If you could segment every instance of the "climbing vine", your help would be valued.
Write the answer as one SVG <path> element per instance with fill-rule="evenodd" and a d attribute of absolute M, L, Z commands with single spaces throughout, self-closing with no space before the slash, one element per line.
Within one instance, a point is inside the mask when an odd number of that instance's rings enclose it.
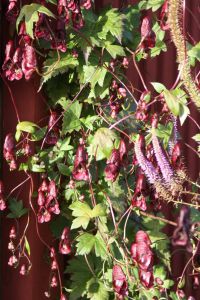
<path fill-rule="evenodd" d="M 190 179 L 182 153 L 183 141 L 179 130 L 187 119 L 199 126 L 190 114 L 190 99 L 199 107 L 198 75 L 194 78 L 193 69 L 198 70 L 200 43 L 190 44 L 184 29 L 185 6 L 182 1 L 143 0 L 134 5 L 122 5 L 119 9 L 108 6 L 98 11 L 91 0 L 47 0 L 33 2 L 28 4 L 23 1 L 10 0 L 5 12 L 7 20 L 16 27 L 6 45 L 1 75 L 6 88 L 13 80 L 32 80 L 39 76 L 41 80 L 37 90 L 45 96 L 47 118 L 37 123 L 20 119 L 14 95 L 10 94 L 18 121 L 15 132 L 7 132 L 3 147 L 3 155 L 12 173 L 24 172 L 26 179 L 11 191 L 4 191 L 4 183 L 0 184 L 0 208 L 4 215 L 14 220 L 10 230 L 8 249 L 10 253 L 8 265 L 19 270 L 20 275 L 27 275 L 31 272 L 32 264 L 30 256 L 31 250 L 27 236 L 31 218 L 35 218 L 37 237 L 45 246 L 48 252 L 49 284 L 44 290 L 45 297 L 50 298 L 53 289 L 58 289 L 58 300 L 90 299 L 95 300 L 118 299 L 184 299 L 193 300 L 194 296 L 184 294 L 185 275 L 188 265 L 192 266 L 193 283 L 198 284 L 199 262 L 199 183 Z M 172 40 L 177 50 L 179 73 L 172 87 L 167 87 L 160 82 L 148 82 L 141 70 L 140 63 L 166 52 Z M 171 269 L 171 246 L 188 252 L 190 257 L 180 278 L 174 278 Z M 16 192 L 27 181 L 30 185 L 28 207 Z M 52 234 L 52 244 L 48 244 L 40 232 L 44 223 L 48 223 Z M 193 138 L 198 148 L 190 150 L 199 156 L 200 136 L 198 132 Z M 173 207 L 174 212 L 173 221 L 165 213 L 166 206 Z M 164 230 L 167 225 L 173 228 L 173 237 L 168 237 Z M 128 80 L 128 72 L 135 73 L 140 82 Z M 62 255 L 66 256 L 63 275 L 59 262 Z M 34 172 L 38 174 L 41 183 L 36 187 L 33 177 Z M 25 229 L 20 229 L 20 218 L 26 219 Z"/>

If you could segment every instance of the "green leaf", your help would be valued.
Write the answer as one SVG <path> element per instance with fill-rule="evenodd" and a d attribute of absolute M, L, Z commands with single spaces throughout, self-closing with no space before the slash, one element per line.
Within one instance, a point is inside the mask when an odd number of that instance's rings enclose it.
<path fill-rule="evenodd" d="M 85 233 L 81 235 L 77 238 L 78 243 L 76 244 L 77 250 L 77 254 L 80 255 L 85 255 L 89 254 L 92 250 L 95 244 L 95 236 L 92 236 L 94 235 L 87 233 Z"/>
<path fill-rule="evenodd" d="M 97 257 L 101 257 L 102 259 L 106 259 L 107 257 L 108 252 L 107 249 L 106 245 L 101 235 L 98 231 L 95 237 L 95 253 Z"/>
<path fill-rule="evenodd" d="M 106 216 L 106 209 L 104 205 L 102 204 L 98 204 L 93 208 L 92 213 L 92 218 L 103 216 Z"/>
<path fill-rule="evenodd" d="M 97 130 L 90 143 L 89 151 L 88 152 L 92 155 L 96 157 L 96 160 L 101 160 L 105 158 L 109 158 L 110 155 L 112 150 L 114 147 L 114 142 L 120 141 L 119 140 L 119 138 L 115 131 L 107 128 L 102 127 Z M 106 140 L 106 144 L 105 142 Z"/>
<path fill-rule="evenodd" d="M 70 176 L 72 171 L 72 167 L 69 167 L 62 163 L 58 163 L 57 166 L 60 173 L 65 176 Z"/>
<path fill-rule="evenodd" d="M 178 99 L 172 92 L 168 90 L 164 90 L 163 92 L 164 98 L 165 96 L 165 100 L 167 104 L 167 105 L 172 113 L 176 116 L 179 116 L 180 112 L 180 105 Z"/>
<path fill-rule="evenodd" d="M 157 10 L 161 7 L 164 2 L 164 0 L 142 0 L 141 2 L 140 0 L 139 6 L 140 10 L 144 10 L 143 9 L 145 10 L 152 9 L 153 12 Z"/>
<path fill-rule="evenodd" d="M 41 90 L 42 85 L 50 79 L 60 74 L 66 73 L 69 69 L 73 69 L 77 67 L 79 63 L 77 59 L 73 57 L 71 53 L 65 52 L 67 53 L 59 53 L 60 57 L 58 57 L 58 55 L 56 51 L 51 51 L 50 53 L 49 51 L 49 56 L 45 61 L 43 66 L 43 70 L 44 74 L 42 77 L 40 87 Z"/>
<path fill-rule="evenodd" d="M 37 130 L 33 133 L 31 135 L 31 141 L 39 141 L 43 139 L 46 133 L 47 129 L 47 127 L 42 127 L 44 128 L 41 128 Z"/>
<path fill-rule="evenodd" d="M 55 18 L 54 14 L 48 9 L 40 4 L 33 3 L 29 5 L 24 5 L 21 10 L 16 22 L 16 27 L 18 31 L 18 29 L 19 25 L 23 18 L 25 18 L 26 31 L 29 36 L 33 39 L 34 39 L 33 30 L 34 23 L 35 23 L 38 21 L 39 17 L 39 13 L 42 13 L 50 17 Z"/>
<path fill-rule="evenodd" d="M 191 138 L 196 141 L 198 143 L 200 143 L 200 134 L 197 134 Z"/>
<path fill-rule="evenodd" d="M 106 49 L 112 57 L 113 58 L 115 59 L 117 56 L 124 56 L 126 55 L 122 46 L 116 45 L 106 44 L 105 49 L 106 47 Z"/>
<path fill-rule="evenodd" d="M 81 227 L 81 226 L 85 229 L 86 229 L 91 219 L 97 217 L 104 216 L 106 215 L 106 211 L 104 206 L 101 204 L 97 204 L 92 210 L 90 207 L 87 203 L 83 203 L 79 201 L 76 201 L 69 206 L 69 207 L 73 212 L 72 211 L 72 216 L 77 217 L 73 220 L 72 224 L 71 229 L 75 229 Z"/>
<path fill-rule="evenodd" d="M 6 216 L 9 218 L 19 218 L 26 214 L 27 214 L 28 210 L 28 209 L 23 207 L 23 203 L 22 200 L 17 201 L 15 198 L 11 198 L 10 200 L 9 198 L 9 208 L 11 212 Z"/>
<path fill-rule="evenodd" d="M 109 299 L 109 295 L 107 290 L 104 284 L 104 283 L 99 280 L 95 278 L 92 278 L 87 284 L 87 288 L 88 292 L 87 293 L 87 297 L 92 300 L 107 300 Z"/>
<path fill-rule="evenodd" d="M 16 128 L 18 132 L 19 131 L 23 131 L 29 133 L 35 133 L 36 128 L 38 128 L 40 127 L 36 124 L 32 122 L 27 121 L 23 121 L 23 122 L 18 123 Z"/>
<path fill-rule="evenodd" d="M 156 92 L 160 94 L 161 93 L 165 90 L 166 90 L 166 87 L 162 84 L 158 82 L 151 82 L 151 83 L 153 86 Z"/>
<path fill-rule="evenodd" d="M 64 135 L 68 132 L 77 131 L 79 131 L 81 127 L 81 123 L 80 119 L 82 108 L 82 104 L 77 101 L 73 103 L 72 103 L 64 114 L 63 121 L 62 131 L 62 135 Z"/>
<path fill-rule="evenodd" d="M 119 13 L 118 9 L 114 8 L 106 11 L 98 18 L 97 25 L 95 26 L 99 27 L 102 26 L 102 30 L 97 33 L 98 37 L 101 39 L 106 40 L 108 33 L 115 37 L 120 41 L 121 41 L 123 29 L 123 15 L 120 13 Z"/>
<path fill-rule="evenodd" d="M 88 129 L 93 130 L 94 128 L 93 123 L 99 119 L 99 116 L 95 116 L 95 115 L 93 116 L 89 115 L 85 118 L 81 118 L 80 120 L 83 125 Z"/>
<path fill-rule="evenodd" d="M 25 248 L 29 256 L 30 256 L 31 252 L 30 251 L 30 246 L 28 241 L 25 235 Z"/>
<path fill-rule="evenodd" d="M 200 43 L 199 41 L 196 45 L 191 48 L 188 52 L 188 56 L 196 59 L 199 61 L 200 61 Z"/>

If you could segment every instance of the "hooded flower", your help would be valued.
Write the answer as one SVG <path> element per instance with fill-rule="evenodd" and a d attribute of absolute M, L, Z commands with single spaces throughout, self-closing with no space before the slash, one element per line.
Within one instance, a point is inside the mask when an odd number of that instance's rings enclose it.
<path fill-rule="evenodd" d="M 48 127 L 48 131 L 45 142 L 49 145 L 55 145 L 57 143 L 59 136 L 59 124 L 58 120 L 59 116 L 56 111 L 52 111 L 49 118 Z"/>
<path fill-rule="evenodd" d="M 168 23 L 167 24 L 168 12 L 168 7 L 169 5 L 168 0 L 165 0 L 165 1 L 162 7 L 160 15 L 160 26 L 162 30 L 168 30 L 170 27 Z"/>
<path fill-rule="evenodd" d="M 6 14 L 7 19 L 11 22 L 14 23 L 16 20 L 19 13 L 18 0 L 9 0 L 9 3 L 8 8 Z"/>
<path fill-rule="evenodd" d="M 147 271 L 140 269 L 139 271 L 139 275 L 140 281 L 144 287 L 146 287 L 148 289 L 152 287 L 153 287 L 154 281 L 154 277 L 152 271 Z"/>
<path fill-rule="evenodd" d="M 88 181 L 89 179 L 89 173 L 87 167 L 88 159 L 88 155 L 85 149 L 85 147 L 84 143 L 81 142 L 78 147 L 76 153 L 74 163 L 74 168 L 72 174 L 74 179 L 78 181 L 82 180 L 84 181 Z"/>
<path fill-rule="evenodd" d="M 122 269 L 119 265 L 114 265 L 113 268 L 112 274 L 113 288 L 115 292 L 119 295 L 123 297 L 128 295 L 128 286 L 126 277 Z"/>
<path fill-rule="evenodd" d="M 41 206 L 39 209 L 37 216 L 38 220 L 38 223 L 46 223 L 50 221 L 51 219 L 51 215 L 49 211 L 47 210 L 45 206 Z"/>
<path fill-rule="evenodd" d="M 156 36 L 152 29 L 152 27 L 151 20 L 149 16 L 144 16 L 141 23 L 141 49 L 147 50 L 148 49 L 155 47 L 156 40 Z"/>
<path fill-rule="evenodd" d="M 113 149 L 110 157 L 107 161 L 107 165 L 104 171 L 105 173 L 106 179 L 111 181 L 114 182 L 119 174 L 120 168 L 120 162 L 121 164 L 120 157 L 120 153 L 118 149 Z"/>
<path fill-rule="evenodd" d="M 22 70 L 25 76 L 25 79 L 28 80 L 29 80 L 35 71 L 37 66 L 37 63 L 35 49 L 30 45 L 26 44 L 23 50 L 22 61 Z"/>
<path fill-rule="evenodd" d="M 59 252 L 62 254 L 66 255 L 70 253 L 71 253 L 71 246 L 70 233 L 70 229 L 67 227 L 65 227 L 62 233 L 59 245 Z"/>

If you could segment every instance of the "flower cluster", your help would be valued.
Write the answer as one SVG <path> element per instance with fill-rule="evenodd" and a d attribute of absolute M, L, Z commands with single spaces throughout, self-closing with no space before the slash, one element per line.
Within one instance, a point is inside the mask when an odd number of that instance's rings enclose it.
<path fill-rule="evenodd" d="M 133 260 L 137 265 L 139 269 L 139 274 L 140 280 L 143 286 L 147 288 L 151 288 L 153 285 L 154 280 L 153 271 L 153 253 L 150 246 L 151 242 L 147 233 L 143 231 L 138 231 L 135 237 L 135 241 L 136 242 L 131 245 L 131 256 Z"/>
<path fill-rule="evenodd" d="M 57 198 L 57 193 L 58 193 L 56 185 L 54 179 L 49 182 L 45 179 L 44 178 L 38 190 L 38 194 L 37 201 L 39 208 L 37 216 L 38 218 L 38 222 L 41 223 L 49 222 L 50 221 L 52 217 L 52 213 L 57 215 L 60 214 L 60 210 L 59 205 Z"/>
<path fill-rule="evenodd" d="M 8 41 L 5 51 L 5 58 L 2 67 L 3 70 L 5 75 L 10 81 L 23 79 L 22 78 L 24 74 L 26 80 L 29 80 L 35 71 L 37 66 L 37 63 L 35 50 L 31 44 L 30 39 L 25 40 L 23 37 L 23 41 L 25 41 L 25 44 L 21 43 L 21 45 L 15 49 L 14 50 L 14 45 L 12 40 Z"/>
<path fill-rule="evenodd" d="M 111 117 L 114 118 L 118 115 L 122 108 L 122 104 L 123 104 L 125 99 L 127 95 L 126 89 L 120 86 L 120 84 L 115 81 L 117 80 L 113 80 L 111 85 L 110 88 L 110 95 L 109 102 L 111 113 Z"/>

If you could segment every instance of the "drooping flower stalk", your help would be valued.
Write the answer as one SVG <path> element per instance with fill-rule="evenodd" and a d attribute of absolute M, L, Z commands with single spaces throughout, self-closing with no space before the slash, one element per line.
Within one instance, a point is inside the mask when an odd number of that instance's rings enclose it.
<path fill-rule="evenodd" d="M 151 184 L 154 184 L 159 178 L 159 176 L 157 172 L 152 163 L 148 161 L 143 153 L 142 149 L 141 149 L 143 141 L 144 141 L 144 137 L 142 136 L 140 136 L 135 143 L 135 152 L 136 158 L 138 162 L 139 165 L 145 174 L 148 180 Z"/>

